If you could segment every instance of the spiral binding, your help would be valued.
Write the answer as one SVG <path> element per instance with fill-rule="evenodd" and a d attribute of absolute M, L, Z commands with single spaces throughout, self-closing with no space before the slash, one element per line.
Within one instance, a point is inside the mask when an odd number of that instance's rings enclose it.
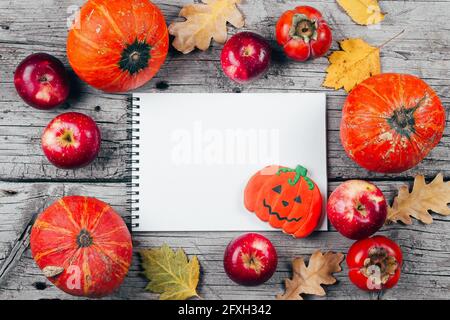
<path fill-rule="evenodd" d="M 139 127 L 140 123 L 139 119 L 140 115 L 139 111 L 140 109 L 140 98 L 131 96 L 132 97 L 127 98 L 128 103 L 127 110 L 127 114 L 128 118 L 127 123 L 127 140 L 132 142 L 126 145 L 128 158 L 126 161 L 126 172 L 128 176 L 127 189 L 127 213 L 127 218 L 131 220 L 131 225 L 133 229 L 139 227 L 139 182 L 139 147 L 140 131 Z"/>

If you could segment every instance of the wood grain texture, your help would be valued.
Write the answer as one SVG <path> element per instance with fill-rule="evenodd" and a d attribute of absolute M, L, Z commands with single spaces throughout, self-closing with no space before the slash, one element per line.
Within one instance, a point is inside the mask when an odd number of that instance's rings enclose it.
<path fill-rule="evenodd" d="M 50 165 L 40 151 L 39 140 L 43 129 L 54 116 L 64 110 L 37 112 L 28 107 L 18 98 L 12 82 L 14 69 L 22 59 L 33 52 L 42 51 L 52 53 L 68 64 L 65 54 L 66 22 L 73 7 L 84 1 L 60 1 L 44 0 L 37 3 L 30 1 L 10 2 L 0 0 L 0 73 L 1 88 L 0 97 L 0 141 L 4 142 L 0 147 L 0 179 L 16 181 L 20 179 L 70 179 L 74 181 L 82 179 L 109 179 L 122 180 L 126 178 L 125 167 L 126 154 L 123 147 L 126 142 L 126 95 L 106 95 L 74 79 L 75 94 L 69 102 L 70 110 L 81 111 L 93 116 L 99 123 L 103 134 L 103 146 L 99 159 L 87 168 L 75 171 L 59 170 Z M 421 164 L 414 169 L 397 176 L 369 173 L 358 167 L 346 156 L 339 139 L 340 112 L 345 99 L 345 92 L 328 90 L 321 86 L 328 63 L 326 58 L 304 63 L 297 63 L 286 59 L 275 45 L 273 33 L 276 18 L 280 13 L 298 3 L 297 1 L 255 1 L 246 0 L 240 7 L 247 18 L 246 29 L 257 31 L 272 41 L 275 52 L 274 63 L 266 77 L 254 83 L 244 86 L 237 85 L 228 80 L 221 70 L 219 58 L 221 45 L 215 44 L 206 52 L 195 52 L 186 56 L 171 50 L 166 63 L 157 76 L 139 91 L 144 92 L 291 92 L 323 91 L 328 93 L 328 128 L 329 176 L 331 180 L 358 177 L 366 177 L 378 179 L 392 179 L 410 177 L 416 173 L 423 172 L 429 177 L 441 171 L 450 177 L 450 165 L 447 160 L 450 155 L 450 132 L 448 127 L 441 142 Z M 423 78 L 435 89 L 445 104 L 449 104 L 450 96 L 448 82 L 450 78 L 450 40 L 448 34 L 450 23 L 445 13 L 450 10 L 450 1 L 384 1 L 383 10 L 389 13 L 379 29 L 356 26 L 333 0 L 325 1 L 315 1 L 315 6 L 323 11 L 333 28 L 335 41 L 349 37 L 362 37 L 371 44 L 380 45 L 403 30 L 404 34 L 382 49 L 382 67 L 384 72 L 396 72 L 411 73 Z M 182 4 L 190 2 L 190 0 L 178 1 L 155 1 L 161 7 L 168 23 L 175 19 Z M 427 19 L 423 19 L 422 12 L 427 12 Z M 333 49 L 338 49 L 335 42 Z"/>
<path fill-rule="evenodd" d="M 175 248 L 183 248 L 188 255 L 197 255 L 201 264 L 201 279 L 199 287 L 200 296 L 207 299 L 273 299 L 275 294 L 283 290 L 283 279 L 290 276 L 290 261 L 295 257 L 300 256 L 307 258 L 316 250 L 340 252 L 346 253 L 352 242 L 332 229 L 330 232 L 317 232 L 307 239 L 294 239 L 277 231 L 263 233 L 276 245 L 279 256 L 279 266 L 275 275 L 268 283 L 252 289 L 233 284 L 224 273 L 222 259 L 225 247 L 232 238 L 239 234 L 235 232 L 139 233 L 134 234 L 134 255 L 131 269 L 122 287 L 109 299 L 156 299 L 156 295 L 143 291 L 148 281 L 143 277 L 138 253 L 140 249 L 155 247 L 166 243 Z M 10 299 L 73 298 L 56 289 L 42 274 L 34 262 L 28 248 L 28 233 L 35 216 L 60 196 L 77 194 L 94 196 L 108 202 L 122 215 L 126 215 L 126 189 L 124 183 L 97 184 L 93 183 L 82 186 L 76 183 L 0 183 L 0 250 L 3 254 L 0 258 L 0 299 Z M 430 225 L 424 225 L 416 221 L 411 227 L 398 224 L 384 227 L 381 233 L 390 237 L 399 243 L 403 250 L 405 263 L 401 280 L 398 287 L 383 294 L 380 298 L 405 299 L 433 299 L 448 298 L 450 286 L 450 217 L 443 218 L 435 216 L 435 222 Z M 346 276 L 346 266 L 343 262 L 343 272 L 337 274 L 338 284 L 327 288 L 327 299 L 373 299 L 379 297 L 355 289 Z M 381 180 L 378 184 L 388 199 L 392 199 L 397 189 L 402 183 Z M 340 183 L 331 183 L 331 192 Z M 307 297 L 311 299 L 324 299 L 319 297 Z"/>
<path fill-rule="evenodd" d="M 13 72 L 18 63 L 29 54 L 42 51 L 54 54 L 68 66 L 65 51 L 67 20 L 82 0 L 62 0 L 20 1 L 0 0 L 0 275 L 0 299 L 73 298 L 60 291 L 47 281 L 32 260 L 28 246 L 29 232 L 36 214 L 60 196 L 74 194 L 95 196 L 110 204 L 125 216 L 127 175 L 125 170 L 127 135 L 126 95 L 103 94 L 78 81 L 72 73 L 73 94 L 66 107 L 44 113 L 27 107 L 16 94 L 13 83 Z M 441 142 L 418 167 L 399 175 L 371 174 L 356 166 L 345 154 L 339 140 L 339 125 L 346 92 L 329 90 L 321 87 L 328 61 L 324 58 L 301 64 L 287 60 L 276 46 L 273 34 L 277 16 L 298 4 L 312 4 L 305 1 L 271 0 L 245 0 L 239 7 L 246 17 L 246 30 L 257 31 L 270 40 L 275 50 L 273 64 L 266 77 L 247 86 L 235 85 L 222 74 L 219 58 L 221 45 L 214 44 L 208 51 L 182 55 L 171 49 L 166 63 L 157 76 L 139 91 L 144 92 L 327 92 L 329 180 L 331 190 L 343 179 L 354 178 L 375 180 L 391 200 L 396 187 L 420 172 L 431 178 L 439 171 L 450 179 L 450 130 L 448 126 Z M 450 104 L 450 18 L 450 1 L 419 0 L 401 1 L 380 1 L 382 10 L 388 14 L 379 28 L 369 28 L 355 25 L 333 0 L 316 0 L 313 5 L 322 11 L 332 27 L 335 40 L 358 36 L 374 45 L 380 45 L 403 30 L 404 34 L 381 49 L 383 72 L 410 73 L 421 77 L 434 88 L 446 106 Z M 202 268 L 200 292 L 202 297 L 216 299 L 271 299 L 283 289 L 282 279 L 290 275 L 290 259 L 300 255 L 306 257 L 318 249 L 346 252 L 352 242 L 333 232 L 317 233 L 305 240 L 295 240 L 278 232 L 265 233 L 277 247 L 280 257 L 278 272 L 267 284 L 254 288 L 245 288 L 233 284 L 223 272 L 222 259 L 224 247 L 237 233 L 142 233 L 134 235 L 135 253 L 132 268 L 122 287 L 111 299 L 153 299 L 158 297 L 144 291 L 146 281 L 142 276 L 137 252 L 140 248 L 153 247 L 165 243 L 175 247 L 183 247 L 189 255 L 198 254 Z M 406 257 L 399 286 L 381 295 L 385 299 L 434 299 L 450 298 L 450 218 L 437 218 L 429 227 L 415 221 L 412 226 L 394 225 L 385 227 L 382 232 L 400 243 Z M 94 117 L 102 130 L 103 144 L 100 156 L 91 166 L 77 171 L 59 170 L 50 165 L 41 152 L 39 140 L 43 129 L 52 118 L 67 109 L 83 112 Z M 337 275 L 338 285 L 327 287 L 328 299 L 371 299 L 379 297 L 355 289 L 349 282 L 344 271 Z M 169 23 L 175 20 L 182 5 L 192 0 L 156 0 Z"/>

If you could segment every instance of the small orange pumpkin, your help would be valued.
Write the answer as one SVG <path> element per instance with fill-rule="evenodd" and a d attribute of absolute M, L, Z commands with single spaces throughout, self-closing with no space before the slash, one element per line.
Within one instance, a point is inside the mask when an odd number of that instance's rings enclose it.
<path fill-rule="evenodd" d="M 259 171 L 249 180 L 244 192 L 244 202 L 245 206 L 250 212 L 254 212 L 261 220 L 269 223 L 272 227 L 282 229 L 285 233 L 290 234 L 297 238 L 301 238 L 306 237 L 314 231 L 320 219 L 322 210 L 322 197 L 319 189 L 315 182 L 307 176 L 307 171 L 303 166 L 298 166 L 294 169 L 277 166 L 269 166 Z"/>
<path fill-rule="evenodd" d="M 169 37 L 164 17 L 158 7 L 148 0 L 89 0 L 81 9 L 68 35 L 67 44 L 67 53 L 70 64 L 77 75 L 84 81 L 96 88 L 108 92 L 124 92 L 138 88 L 146 83 L 155 76 L 164 62 L 168 53 Z"/>
<path fill-rule="evenodd" d="M 445 110 L 439 98 L 433 89 L 421 79 L 411 75 L 403 74 L 380 74 L 367 79 L 353 89 L 347 98 L 344 106 L 340 132 L 341 141 L 346 152 L 351 159 L 364 168 L 371 171 L 383 173 L 399 173 L 414 167 L 423 160 L 442 138 L 445 129 L 446 117 Z"/>
<path fill-rule="evenodd" d="M 74 296 L 101 297 L 110 294 L 119 287 L 127 273 L 131 263 L 132 255 L 132 243 L 131 236 L 126 225 L 120 215 L 109 205 L 95 198 L 79 196 L 66 196 L 55 202 L 38 216 L 32 228 L 30 240 L 31 253 L 36 263 L 43 271 L 45 276 L 60 289 Z"/>

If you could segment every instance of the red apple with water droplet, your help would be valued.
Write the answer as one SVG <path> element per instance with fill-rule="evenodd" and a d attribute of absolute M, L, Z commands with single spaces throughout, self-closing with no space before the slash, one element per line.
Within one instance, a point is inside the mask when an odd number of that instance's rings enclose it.
<path fill-rule="evenodd" d="M 270 65 L 271 55 L 271 49 L 269 44 L 264 38 L 257 34 L 250 32 L 240 32 L 229 39 L 222 49 L 221 60 L 222 69 L 227 76 L 234 81 L 243 84 L 259 78 L 267 71 Z"/>
<path fill-rule="evenodd" d="M 42 148 L 46 156 L 51 163 L 57 167 L 64 169 L 74 169 L 86 166 L 92 162 L 97 156 L 99 152 L 101 143 L 101 136 L 100 131 L 95 121 L 90 117 L 84 114 L 75 112 L 70 112 L 59 115 L 50 122 L 44 131 L 41 141 Z"/>
<path fill-rule="evenodd" d="M 70 90 L 70 84 L 68 75 L 62 62 L 56 58 L 46 53 L 37 53 L 29 56 L 22 61 L 16 69 L 14 76 L 14 83 L 19 96 L 29 105 L 37 109 L 46 110 L 52 109 L 65 103 L 68 98 Z"/>
<path fill-rule="evenodd" d="M 258 285 L 263 283 L 270 279 L 276 270 L 278 260 L 276 250 L 270 241 L 265 237 L 256 233 L 248 233 L 240 236 L 231 241 L 225 250 L 224 259 L 224 268 L 230 279 L 239 284 L 244 285 Z"/>
<path fill-rule="evenodd" d="M 387 216 L 387 204 L 384 196 L 381 190 L 373 184 L 369 182 L 360 180 L 350 180 L 343 183 L 335 189 L 328 199 L 327 210 L 328 217 L 331 223 L 340 233 L 346 237 L 354 240 L 358 240 L 366 238 L 374 234 L 383 226 Z"/>

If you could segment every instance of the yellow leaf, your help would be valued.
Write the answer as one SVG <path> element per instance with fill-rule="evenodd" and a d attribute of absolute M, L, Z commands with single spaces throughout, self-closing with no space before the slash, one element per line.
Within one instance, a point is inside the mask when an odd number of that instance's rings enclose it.
<path fill-rule="evenodd" d="M 183 250 L 179 249 L 175 252 L 168 245 L 164 245 L 156 249 L 147 249 L 140 252 L 145 275 L 150 281 L 145 290 L 160 294 L 160 300 L 184 300 L 198 295 L 196 289 L 199 279 L 199 271 L 200 267 L 196 255 L 189 261 Z"/>
<path fill-rule="evenodd" d="M 336 253 L 328 252 L 324 254 L 317 250 L 311 257 L 307 266 L 302 258 L 298 258 L 294 259 L 292 265 L 293 271 L 293 275 L 292 279 L 286 279 L 285 282 L 286 289 L 284 294 L 276 296 L 278 300 L 303 300 L 301 294 L 310 294 L 322 296 L 327 295 L 321 285 L 323 284 L 327 285 L 334 284 L 336 281 L 332 274 L 342 270 L 340 265 L 345 256 L 341 253 Z"/>
<path fill-rule="evenodd" d="M 337 0 L 338 3 L 346 12 L 357 24 L 364 25 L 368 25 L 377 24 L 384 20 L 385 15 L 382 13 L 377 0 Z"/>
<path fill-rule="evenodd" d="M 387 222 L 395 222 L 400 221 L 406 224 L 412 224 L 411 216 L 426 224 L 432 223 L 433 219 L 429 212 L 430 210 L 438 214 L 446 216 L 450 214 L 450 209 L 448 205 L 450 202 L 450 182 L 444 182 L 442 173 L 439 173 L 431 183 L 427 184 L 423 175 L 419 175 L 415 177 L 413 189 L 410 194 L 408 186 L 404 186 L 400 187 L 398 195 L 394 200 L 392 207 L 388 208 Z"/>
<path fill-rule="evenodd" d="M 380 56 L 380 51 L 378 47 L 371 46 L 361 39 L 358 38 L 354 39 L 347 39 L 340 42 L 341 51 L 334 51 L 329 57 L 330 66 L 327 69 L 327 75 L 323 85 L 337 90 L 343 88 L 348 92 L 352 90 L 355 86 L 370 77 L 381 73 Z"/>
<path fill-rule="evenodd" d="M 184 6 L 178 15 L 186 18 L 186 21 L 180 22 L 173 22 L 169 27 L 169 33 L 174 36 L 173 46 L 179 51 L 186 54 L 197 48 L 204 51 L 208 49 L 212 39 L 219 43 L 225 43 L 227 39 L 227 21 L 237 28 L 242 28 L 245 22 L 243 16 L 236 6 L 242 0 L 202 0 L 204 3 L 196 4 L 191 4 Z"/>

